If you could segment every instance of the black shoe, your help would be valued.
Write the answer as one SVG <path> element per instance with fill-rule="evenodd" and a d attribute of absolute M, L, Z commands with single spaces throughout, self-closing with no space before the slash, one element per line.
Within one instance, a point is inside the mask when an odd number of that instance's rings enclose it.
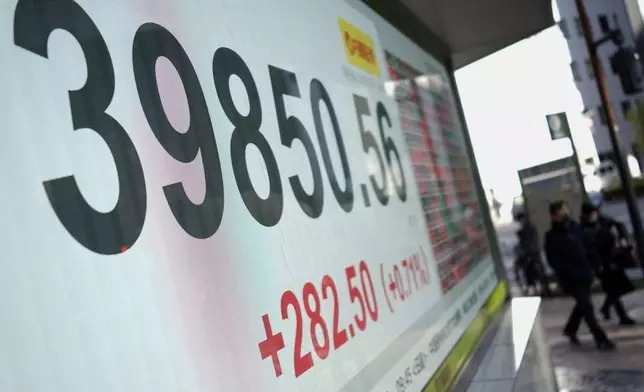
<path fill-rule="evenodd" d="M 620 320 L 620 325 L 625 326 L 631 326 L 636 325 L 636 321 L 629 317 L 628 317 Z"/>
<path fill-rule="evenodd" d="M 580 346 L 581 344 L 581 343 L 576 335 L 568 334 L 569 333 L 564 333 L 564 336 L 568 337 L 570 344 L 574 346 Z"/>
<path fill-rule="evenodd" d="M 616 344 L 612 341 L 608 339 L 605 340 L 600 342 L 597 342 L 597 349 L 601 351 L 612 351 L 616 349 Z"/>

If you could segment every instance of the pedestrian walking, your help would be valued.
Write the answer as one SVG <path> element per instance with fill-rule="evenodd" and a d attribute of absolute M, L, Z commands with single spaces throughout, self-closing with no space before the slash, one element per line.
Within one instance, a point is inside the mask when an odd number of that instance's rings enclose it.
<path fill-rule="evenodd" d="M 618 222 L 606 217 L 600 217 L 598 209 L 594 205 L 586 203 L 582 206 L 582 213 L 581 222 L 587 242 L 593 243 L 600 260 L 600 264 L 597 272 L 606 296 L 603 305 L 600 310 L 606 320 L 611 318 L 611 308 L 614 308 L 619 318 L 621 325 L 634 325 L 635 321 L 627 313 L 621 301 L 622 296 L 635 290 L 634 286 L 625 272 L 625 266 L 630 260 L 632 249 L 618 227 Z"/>
<path fill-rule="evenodd" d="M 514 249 L 515 255 L 514 269 L 517 283 L 524 295 L 538 295 L 539 273 L 533 258 L 517 243 Z"/>
<path fill-rule="evenodd" d="M 590 294 L 590 289 L 594 279 L 594 272 L 598 263 L 598 257 L 593 248 L 587 246 L 581 227 L 571 219 L 567 204 L 562 201 L 556 201 L 550 204 L 549 209 L 552 224 L 545 237 L 545 248 L 548 263 L 555 272 L 559 285 L 564 292 L 574 298 L 575 303 L 563 332 L 573 345 L 580 345 L 577 334 L 582 319 L 584 320 L 593 336 L 598 349 L 603 350 L 611 350 L 615 348 L 615 343 L 608 339 L 607 335 L 598 323 L 595 316 Z"/>
<path fill-rule="evenodd" d="M 490 189 L 491 203 L 497 219 L 500 219 L 501 215 L 501 211 L 502 204 L 497 198 L 493 189 Z"/>
<path fill-rule="evenodd" d="M 524 212 L 520 212 L 516 214 L 516 218 L 520 225 L 517 234 L 518 239 L 517 260 L 516 262 L 523 272 L 524 279 L 529 287 L 534 287 L 534 293 L 536 294 L 536 287 L 540 285 L 539 295 L 551 297 L 552 295 L 549 285 L 548 278 L 541 256 L 539 236 L 536 228 L 530 221 Z"/>

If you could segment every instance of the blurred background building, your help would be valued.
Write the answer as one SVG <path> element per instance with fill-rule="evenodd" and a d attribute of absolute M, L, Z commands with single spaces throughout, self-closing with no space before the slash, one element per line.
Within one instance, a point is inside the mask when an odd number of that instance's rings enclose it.
<path fill-rule="evenodd" d="M 612 160 L 612 148 L 608 132 L 607 120 L 601 105 L 594 74 L 593 73 L 574 0 L 557 0 L 556 2 L 560 17 L 559 27 L 569 49 L 571 58 L 570 65 L 571 73 L 584 105 L 584 114 L 592 120 L 591 130 L 600 161 Z M 593 39 L 596 41 L 608 35 L 611 30 L 620 31 L 623 41 L 622 46 L 627 50 L 635 50 L 642 21 L 637 0 L 583 0 L 589 17 Z M 644 98 L 640 85 L 639 91 L 628 94 L 621 82 L 618 73 L 614 68 L 611 60 L 618 48 L 612 41 L 599 46 L 598 52 L 608 87 L 612 106 L 620 132 L 624 152 L 638 157 L 633 128 L 627 119 L 628 112 Z"/>
<path fill-rule="evenodd" d="M 496 196 L 504 205 L 504 209 L 509 212 L 513 199 L 522 193 L 517 173 L 518 170 L 572 155 L 571 145 L 569 139 L 551 140 L 546 115 L 565 112 L 570 125 L 571 136 L 576 145 L 583 174 L 588 178 L 603 171 L 603 176 L 617 178 L 618 174 L 612 163 L 612 148 L 596 85 L 574 0 L 553 0 L 553 10 L 557 25 L 457 71 L 456 77 L 484 186 L 489 190 L 494 188 Z M 623 48 L 644 54 L 644 0 L 584 0 L 591 24 L 594 39 L 598 40 L 611 30 L 621 31 Z M 638 162 L 644 155 L 644 150 L 637 154 L 635 129 L 627 117 L 628 112 L 644 101 L 644 92 L 627 94 L 617 71 L 612 68 L 611 59 L 619 48 L 614 42 L 606 42 L 598 50 L 618 126 L 624 152 L 630 155 L 629 166 L 634 177 L 641 175 Z M 605 185 L 606 181 L 589 181 L 589 183 Z"/>

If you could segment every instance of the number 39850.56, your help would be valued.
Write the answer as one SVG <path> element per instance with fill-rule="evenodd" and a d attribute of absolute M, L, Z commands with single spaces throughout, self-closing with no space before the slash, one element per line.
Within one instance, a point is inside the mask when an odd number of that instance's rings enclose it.
<path fill-rule="evenodd" d="M 140 236 L 146 216 L 147 192 L 142 164 L 133 142 L 119 121 L 106 112 L 114 96 L 115 78 L 111 57 L 106 43 L 91 17 L 74 0 L 19 0 L 14 17 L 14 41 L 17 46 L 43 57 L 48 57 L 48 40 L 54 30 L 61 29 L 73 35 L 83 51 L 87 66 L 87 78 L 83 88 L 68 92 L 74 130 L 91 129 L 102 138 L 111 152 L 118 175 L 119 195 L 113 210 L 106 212 L 97 211 L 83 197 L 73 175 L 45 181 L 44 188 L 58 218 L 70 234 L 85 247 L 100 254 L 116 254 L 132 246 Z M 134 37 L 132 49 L 133 69 L 140 102 L 152 132 L 165 151 L 179 162 L 190 163 L 200 156 L 204 171 L 205 194 L 202 202 L 197 204 L 189 199 L 181 182 L 164 185 L 163 190 L 170 209 L 179 225 L 192 237 L 204 239 L 213 235 L 221 224 L 224 208 L 224 187 L 219 152 L 209 111 L 197 74 L 183 47 L 167 29 L 155 23 L 146 23 L 139 27 Z M 222 109 L 233 126 L 230 147 L 230 154 L 237 187 L 249 212 L 257 222 L 265 226 L 275 226 L 281 218 L 284 198 L 277 160 L 267 140 L 260 131 L 262 123 L 262 108 L 256 83 L 245 61 L 232 49 L 221 47 L 214 54 L 212 64 L 214 84 Z M 297 175 L 290 176 L 289 182 L 294 195 L 303 211 L 312 218 L 320 217 L 324 204 L 322 173 L 311 137 L 299 119 L 286 113 L 284 97 L 300 98 L 297 75 L 269 64 L 269 69 L 281 142 L 289 149 L 296 138 L 301 142 L 307 155 L 313 180 L 313 190 L 307 193 Z M 338 120 L 328 92 L 321 81 L 314 79 L 310 81 L 310 100 L 316 134 L 326 172 L 335 198 L 344 211 L 350 212 L 354 204 L 353 182 Z M 384 135 L 384 122 L 391 128 L 391 120 L 383 104 L 378 102 L 376 109 L 382 144 L 385 149 L 385 162 L 374 137 L 363 125 L 363 117 L 370 115 L 367 98 L 353 95 L 365 154 L 374 151 L 381 171 L 380 182 L 373 175 L 369 178 L 377 198 L 383 206 L 388 203 L 387 184 L 393 156 L 399 165 L 400 179 L 394 179 L 396 193 L 402 201 L 406 201 L 406 187 L 399 154 L 392 140 Z M 186 93 L 190 117 L 188 130 L 184 134 L 174 129 L 163 109 L 156 79 L 156 61 L 162 57 L 167 58 L 177 71 Z M 270 191 L 268 197 L 262 199 L 253 188 L 247 167 L 246 154 L 248 145 L 254 145 L 260 153 L 266 166 Z M 344 181 L 340 181 L 333 168 L 321 116 L 322 106 L 328 111 L 337 144 Z M 247 115 L 241 114 L 232 99 L 229 80 L 235 74 L 241 81 L 251 104 Z"/>

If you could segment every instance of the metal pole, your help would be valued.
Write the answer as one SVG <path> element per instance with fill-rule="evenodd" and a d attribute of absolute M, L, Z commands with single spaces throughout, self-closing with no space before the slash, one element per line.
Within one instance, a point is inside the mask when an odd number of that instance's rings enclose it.
<path fill-rule="evenodd" d="M 575 142 L 572 136 L 572 132 L 569 126 L 569 139 L 571 144 L 573 160 L 574 160 L 575 167 L 577 170 L 577 176 L 581 186 L 582 192 L 582 197 L 584 202 L 587 202 L 589 200 L 587 192 L 585 188 L 584 179 L 583 174 L 581 170 L 581 164 L 579 161 L 579 157 Z"/>
<path fill-rule="evenodd" d="M 582 0 L 575 0 L 579 16 L 584 37 L 587 45 L 589 56 L 595 76 L 599 94 L 609 129 L 609 134 L 618 171 L 620 176 L 622 187 L 627 205 L 634 233 L 637 252 L 640 260 L 640 266 L 644 271 L 644 232 L 636 198 L 633 191 L 632 183 L 632 179 L 622 150 L 615 118 L 610 102 L 608 89 L 599 58 L 597 54 L 597 47 L 593 40 L 588 17 L 585 7 Z"/>

